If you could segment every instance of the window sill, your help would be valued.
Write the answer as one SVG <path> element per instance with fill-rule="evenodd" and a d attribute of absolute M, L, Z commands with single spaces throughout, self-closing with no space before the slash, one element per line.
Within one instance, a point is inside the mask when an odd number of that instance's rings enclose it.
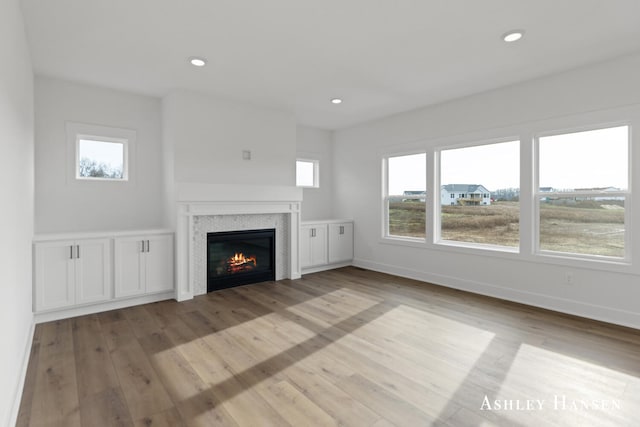
<path fill-rule="evenodd" d="M 395 245 L 402 246 L 423 248 L 427 248 L 429 245 L 424 238 L 416 238 L 396 236 L 384 236 L 379 239 L 379 242 L 383 244 Z"/>
<path fill-rule="evenodd" d="M 379 239 L 379 243 L 387 245 L 401 246 L 436 251 L 484 257 L 508 259 L 507 260 L 542 264 L 597 271 L 605 271 L 624 274 L 640 275 L 640 270 L 628 261 L 605 258 L 585 258 L 569 254 L 546 252 L 527 254 L 521 253 L 519 248 L 489 245 L 470 244 L 462 242 L 448 241 L 441 241 L 434 243 L 419 239 L 386 236 Z"/>

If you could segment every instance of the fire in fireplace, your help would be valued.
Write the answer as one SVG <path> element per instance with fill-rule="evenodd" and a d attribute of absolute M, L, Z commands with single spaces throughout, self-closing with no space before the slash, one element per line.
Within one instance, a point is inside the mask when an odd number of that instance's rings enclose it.
<path fill-rule="evenodd" d="M 275 229 L 207 233 L 207 292 L 240 285 L 275 280 Z"/>
<path fill-rule="evenodd" d="M 257 261 L 255 256 L 245 257 L 243 253 L 235 253 L 234 256 L 229 258 L 226 263 L 227 267 L 227 271 L 233 273 L 237 273 L 245 271 L 251 271 L 257 267 Z"/>

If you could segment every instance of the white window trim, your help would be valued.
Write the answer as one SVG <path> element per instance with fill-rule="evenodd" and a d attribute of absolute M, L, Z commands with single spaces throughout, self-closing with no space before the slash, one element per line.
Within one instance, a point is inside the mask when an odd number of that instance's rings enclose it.
<path fill-rule="evenodd" d="M 382 172 L 382 206 L 381 204 L 383 218 L 382 222 L 381 239 L 409 243 L 407 244 L 424 246 L 429 240 L 430 231 L 429 220 L 430 213 L 428 209 L 431 203 L 432 196 L 429 190 L 429 183 L 430 179 L 429 174 L 430 170 L 429 163 L 430 156 L 428 150 L 422 148 L 400 151 L 392 151 L 381 154 Z M 425 238 L 406 236 L 389 235 L 389 212 L 388 205 L 389 198 L 388 183 L 388 158 L 395 157 L 409 156 L 419 154 L 425 154 L 426 168 L 426 185 L 425 210 L 426 219 L 425 224 Z M 412 199 L 419 200 L 424 197 L 415 195 L 417 196 L 406 196 L 406 199 Z"/>
<path fill-rule="evenodd" d="M 67 183 L 71 185 L 87 185 L 90 183 L 100 183 L 100 185 L 105 185 L 102 183 L 127 184 L 134 184 L 136 175 L 135 173 L 136 157 L 136 140 L 137 134 L 135 130 L 130 129 L 74 122 L 66 122 L 65 126 L 67 138 Z M 84 177 L 78 177 L 79 152 L 78 147 L 80 139 L 87 139 L 110 142 L 124 143 L 123 160 L 123 179 Z"/>
<path fill-rule="evenodd" d="M 557 258 L 563 260 L 579 260 L 627 265 L 631 264 L 632 241 L 631 237 L 632 207 L 632 151 L 632 121 L 615 121 L 617 122 L 598 123 L 536 133 L 533 140 L 534 152 L 533 157 L 534 183 L 533 198 L 532 202 L 534 223 L 533 250 L 534 255 L 550 258 Z M 624 126 L 628 126 L 628 151 L 627 160 L 628 186 L 627 190 L 611 192 L 586 191 L 540 192 L 539 180 L 540 170 L 539 144 L 540 138 L 544 137 L 599 130 Z M 562 197 L 599 196 L 625 197 L 624 238 L 625 252 L 625 257 L 615 257 L 567 252 L 545 250 L 540 248 L 540 198 L 551 196 Z"/>
<path fill-rule="evenodd" d="M 522 158 L 523 145 L 521 136 L 510 135 L 512 136 L 486 138 L 473 141 L 468 140 L 462 143 L 458 142 L 451 145 L 440 145 L 434 148 L 434 154 L 436 161 L 436 188 L 439 196 L 434 198 L 434 224 L 433 241 L 434 245 L 440 245 L 455 248 L 475 249 L 479 250 L 488 251 L 510 253 L 519 253 L 522 246 L 522 239 L 520 239 L 520 245 L 516 247 L 490 244 L 448 240 L 442 239 L 441 232 L 441 216 L 442 208 L 440 195 L 441 181 L 441 153 L 446 150 L 470 148 L 502 143 L 515 142 L 519 142 L 519 148 L 520 158 Z M 520 217 L 522 217 L 522 203 L 520 206 Z M 520 169 L 520 176 L 522 181 L 522 172 Z"/>
<path fill-rule="evenodd" d="M 631 165 L 640 165 L 640 150 L 632 147 L 640 145 L 640 132 L 634 132 L 633 127 L 640 129 L 640 104 L 625 106 L 539 119 L 502 127 L 488 128 L 450 136 L 428 139 L 422 139 L 385 148 L 379 152 L 381 161 L 381 209 L 377 216 L 381 219 L 379 243 L 400 246 L 493 258 L 497 258 L 598 271 L 604 271 L 636 275 L 640 274 L 640 258 L 636 259 L 636 248 L 640 247 L 640 233 L 633 234 L 631 219 L 634 211 L 633 188 L 640 188 L 640 173 L 634 173 Z M 625 203 L 625 244 L 626 258 L 605 259 L 561 253 L 545 254 L 536 251 L 537 217 L 534 188 L 538 188 L 534 171 L 538 162 L 534 139 L 540 136 L 619 126 L 630 126 L 629 153 L 629 195 Z M 520 140 L 520 171 L 521 175 L 520 192 L 520 251 L 516 254 L 508 250 L 436 243 L 435 236 L 439 226 L 439 202 L 431 199 L 434 188 L 439 188 L 439 174 L 436 169 L 436 152 L 441 149 L 470 146 L 469 141 L 497 141 Z M 427 153 L 427 240 L 417 240 L 393 236 L 385 237 L 385 223 L 387 216 L 384 208 L 384 193 L 386 183 L 384 157 L 416 153 L 420 151 Z"/>
<path fill-rule="evenodd" d="M 320 180 L 319 163 L 320 163 L 318 159 L 304 158 L 296 158 L 296 162 L 307 162 L 313 164 L 313 185 L 309 186 L 301 185 L 297 185 L 297 174 L 296 177 L 296 186 L 300 188 L 320 188 Z"/>

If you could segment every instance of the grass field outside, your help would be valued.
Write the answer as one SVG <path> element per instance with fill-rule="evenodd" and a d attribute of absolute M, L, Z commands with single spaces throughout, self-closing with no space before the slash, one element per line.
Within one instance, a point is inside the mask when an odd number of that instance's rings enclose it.
<path fill-rule="evenodd" d="M 393 201 L 389 202 L 389 234 L 393 236 L 425 238 L 426 222 L 426 205 L 422 202 L 412 200 L 410 201 Z"/>
<path fill-rule="evenodd" d="M 540 249 L 544 250 L 570 253 L 619 257 L 624 257 L 625 252 L 624 243 L 624 202 L 617 200 L 584 201 L 562 200 L 542 201 L 540 205 Z M 488 206 L 443 206 L 441 212 L 441 238 L 445 240 L 513 247 L 519 247 L 519 223 L 520 209 L 519 202 L 509 201 L 497 201 Z M 389 203 L 389 235 L 424 238 L 426 214 L 424 203 L 413 201 L 399 201 Z"/>

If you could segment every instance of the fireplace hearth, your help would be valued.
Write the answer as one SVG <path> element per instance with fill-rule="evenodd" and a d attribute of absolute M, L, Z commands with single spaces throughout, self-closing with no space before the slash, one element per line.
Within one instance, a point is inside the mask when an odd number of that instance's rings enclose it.
<path fill-rule="evenodd" d="M 248 230 L 207 233 L 207 292 L 236 286 L 275 280 L 275 229 L 261 229 L 259 230 Z"/>

